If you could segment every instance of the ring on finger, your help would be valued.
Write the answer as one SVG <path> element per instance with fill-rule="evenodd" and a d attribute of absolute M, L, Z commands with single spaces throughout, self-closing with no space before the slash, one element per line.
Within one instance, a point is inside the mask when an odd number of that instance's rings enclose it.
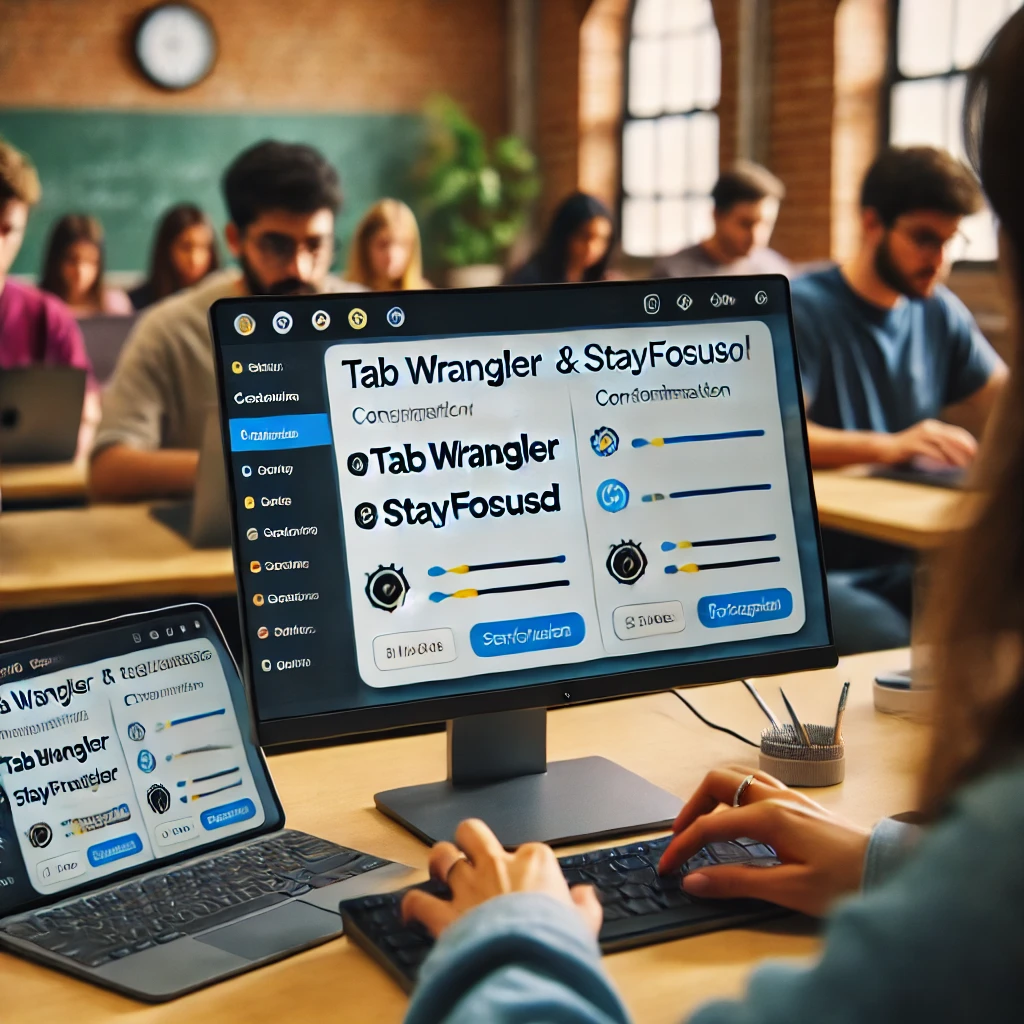
<path fill-rule="evenodd" d="M 756 780 L 754 774 L 749 774 L 740 783 L 735 792 L 732 803 L 733 808 L 739 807 L 743 796 L 748 787 Z"/>
<path fill-rule="evenodd" d="M 448 869 L 445 876 L 445 883 L 450 884 L 451 877 L 455 868 L 464 863 L 468 863 L 468 858 L 465 854 L 461 854 L 451 865 Z"/>

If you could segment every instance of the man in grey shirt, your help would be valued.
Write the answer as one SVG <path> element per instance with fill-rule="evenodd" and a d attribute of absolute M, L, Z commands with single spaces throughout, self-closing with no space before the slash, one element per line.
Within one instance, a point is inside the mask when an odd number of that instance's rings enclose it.
<path fill-rule="evenodd" d="M 210 305 L 219 298 L 244 295 L 285 295 L 364 290 L 328 274 L 333 259 L 335 218 L 342 201 L 337 173 L 318 151 L 309 146 L 264 141 L 243 152 L 224 173 L 223 189 L 230 220 L 224 235 L 241 268 L 212 274 L 197 286 L 154 305 L 142 315 L 127 342 L 103 401 L 103 414 L 93 449 L 90 468 L 90 492 L 98 500 L 128 500 L 189 494 L 194 488 L 199 448 L 208 407 L 217 403 L 215 370 L 207 316 Z"/>
<path fill-rule="evenodd" d="M 714 233 L 708 238 L 656 263 L 651 274 L 656 278 L 680 278 L 708 276 L 762 274 L 769 273 L 791 275 L 792 267 L 786 259 L 768 246 L 785 191 L 783 183 L 765 168 L 746 161 L 740 161 L 721 174 L 711 193 L 714 204 Z"/>

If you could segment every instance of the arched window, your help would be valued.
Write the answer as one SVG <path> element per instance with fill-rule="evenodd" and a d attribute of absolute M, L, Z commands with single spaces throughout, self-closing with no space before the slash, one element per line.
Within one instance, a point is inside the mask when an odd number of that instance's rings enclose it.
<path fill-rule="evenodd" d="M 1024 0 L 895 0 L 895 30 L 892 35 L 892 75 L 889 99 L 889 141 L 895 145 L 923 144 L 944 148 L 963 158 L 962 118 L 966 73 L 1000 25 Z M 996 260 L 996 236 L 992 215 L 986 210 L 964 221 L 962 229 L 964 239 L 953 258 L 975 261 Z"/>
<path fill-rule="evenodd" d="M 639 257 L 669 254 L 710 234 L 712 205 L 709 194 L 717 177 L 719 124 L 716 110 L 720 93 L 720 43 L 710 0 L 636 0 L 631 16 L 627 60 L 626 104 L 622 143 L 622 239 L 625 252 Z"/>

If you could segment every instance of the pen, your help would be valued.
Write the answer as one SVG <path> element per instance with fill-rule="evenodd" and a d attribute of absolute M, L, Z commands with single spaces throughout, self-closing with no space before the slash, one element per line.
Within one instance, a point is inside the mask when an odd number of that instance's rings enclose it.
<path fill-rule="evenodd" d="M 780 686 L 780 693 L 793 723 L 798 738 L 804 746 L 810 746 L 812 745 L 808 734 L 806 728 L 798 718 L 794 709 L 784 692 Z"/>
<path fill-rule="evenodd" d="M 832 739 L 832 745 L 836 745 L 839 741 L 841 736 L 841 726 L 846 707 L 850 683 L 846 681 L 843 686 L 840 696 L 836 715 L 836 719 Z"/>
<path fill-rule="evenodd" d="M 749 680 L 743 679 L 742 682 L 751 696 L 776 730 L 781 730 L 782 726 L 771 710 L 764 701 L 753 685 Z"/>

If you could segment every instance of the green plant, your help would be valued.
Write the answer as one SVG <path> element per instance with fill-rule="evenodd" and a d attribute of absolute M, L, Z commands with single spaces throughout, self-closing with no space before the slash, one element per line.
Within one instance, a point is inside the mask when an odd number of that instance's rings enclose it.
<path fill-rule="evenodd" d="M 422 215 L 431 264 L 455 267 L 500 262 L 525 225 L 531 204 L 540 190 L 536 157 L 521 139 L 511 135 L 497 139 L 489 147 L 484 134 L 453 99 L 438 96 L 427 105 L 427 148 L 418 170 Z"/>

